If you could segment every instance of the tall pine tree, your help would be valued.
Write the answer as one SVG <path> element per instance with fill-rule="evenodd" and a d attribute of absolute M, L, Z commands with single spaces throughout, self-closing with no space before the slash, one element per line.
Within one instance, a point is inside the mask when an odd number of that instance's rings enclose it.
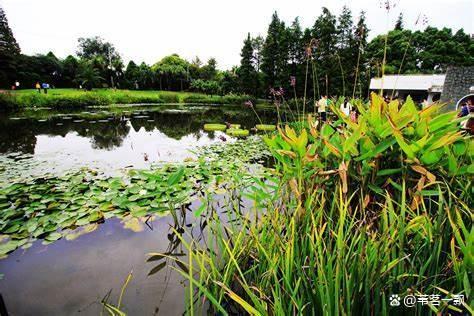
<path fill-rule="evenodd" d="M 317 42 L 318 44 L 316 49 L 315 60 L 318 70 L 318 78 L 316 78 L 319 82 L 319 86 L 321 89 L 321 94 L 328 94 L 330 95 L 338 93 L 337 86 L 340 85 L 340 69 L 336 54 L 337 29 L 336 28 L 336 17 L 327 8 L 323 8 L 323 12 L 317 19 L 313 27 L 313 37 Z M 339 76 L 339 79 L 334 79 Z"/>
<path fill-rule="evenodd" d="M 356 55 L 357 51 L 355 46 L 353 30 L 352 14 L 350 10 L 347 6 L 344 6 L 341 13 L 338 18 L 337 33 L 337 45 L 338 51 L 336 52 L 340 70 L 339 75 L 335 78 L 339 78 L 339 83 L 336 79 L 336 84 L 338 85 L 338 89 L 343 95 L 347 95 L 350 90 L 352 93 L 352 85 L 354 76 Z"/>
<path fill-rule="evenodd" d="M 16 62 L 20 54 L 20 48 L 14 37 L 13 33 L 9 26 L 7 18 L 5 12 L 1 6 L 0 8 L 0 86 L 7 87 L 11 85 L 16 78 Z"/>
<path fill-rule="evenodd" d="M 288 29 L 288 33 L 289 65 L 289 75 L 296 78 L 296 91 L 298 95 L 302 94 L 304 90 L 304 74 L 305 70 L 304 65 L 304 56 L 305 48 L 303 42 L 303 32 L 300 25 L 298 16 L 292 23 Z"/>
<path fill-rule="evenodd" d="M 288 80 L 288 46 L 287 33 L 284 22 L 281 22 L 276 11 L 272 16 L 272 20 L 269 26 L 267 35 L 262 52 L 262 63 L 261 68 L 264 75 L 264 85 L 266 90 L 272 87 L 283 87 Z"/>
<path fill-rule="evenodd" d="M 403 14 L 401 11 L 397 19 L 394 29 L 397 30 L 402 30 L 404 26 L 403 18 Z"/>
<path fill-rule="evenodd" d="M 244 45 L 241 52 L 241 64 L 238 70 L 238 75 L 241 88 L 243 93 L 254 95 L 256 94 L 257 85 L 256 84 L 257 73 L 254 67 L 254 51 L 251 38 L 249 32 L 248 35 L 244 42 Z"/>
<path fill-rule="evenodd" d="M 366 24 L 365 12 L 361 10 L 357 24 L 354 30 L 354 42 L 357 47 L 356 74 L 354 80 L 355 85 L 353 88 L 353 95 L 355 96 L 362 97 L 366 96 L 367 91 L 370 78 L 370 73 L 368 60 L 366 51 L 368 42 L 367 43 L 368 34 L 369 30 Z"/>

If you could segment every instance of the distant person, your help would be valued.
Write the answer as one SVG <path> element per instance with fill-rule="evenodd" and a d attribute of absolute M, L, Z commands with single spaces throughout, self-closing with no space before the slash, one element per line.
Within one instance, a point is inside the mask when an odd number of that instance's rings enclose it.
<path fill-rule="evenodd" d="M 139 85 L 137 81 L 134 82 L 135 86 L 135 90 L 138 90 L 139 89 Z"/>
<path fill-rule="evenodd" d="M 359 113 L 358 112 L 357 108 L 355 108 L 355 109 L 351 111 L 350 116 L 350 120 L 355 123 L 357 123 Z"/>
<path fill-rule="evenodd" d="M 352 110 L 352 106 L 350 102 L 345 98 L 343 103 L 341 104 L 340 109 L 343 114 L 347 117 L 349 117 Z"/>
<path fill-rule="evenodd" d="M 459 117 L 463 117 L 469 115 L 469 106 L 467 102 L 466 103 L 462 103 L 464 104 L 462 105 L 460 111 L 457 116 Z"/>
<path fill-rule="evenodd" d="M 43 82 L 42 87 L 45 94 L 46 94 L 48 93 L 49 85 L 50 84 L 44 83 Z"/>
<path fill-rule="evenodd" d="M 474 135 L 474 107 L 471 99 L 468 102 L 469 113 L 469 117 L 466 121 L 465 125 L 465 129 L 472 135 Z"/>
<path fill-rule="evenodd" d="M 427 99 L 423 99 L 422 103 L 422 107 L 423 109 L 429 106 L 430 105 Z"/>
<path fill-rule="evenodd" d="M 19 89 L 20 85 L 20 83 L 17 79 L 17 81 L 15 81 L 15 85 L 16 89 Z"/>
<path fill-rule="evenodd" d="M 41 86 L 39 82 L 36 82 L 35 87 L 37 89 L 38 93 L 41 93 Z"/>
<path fill-rule="evenodd" d="M 328 104 L 328 99 L 326 95 L 323 95 L 319 101 L 318 102 L 318 111 L 320 118 L 320 119 L 322 122 L 326 122 L 326 108 Z"/>

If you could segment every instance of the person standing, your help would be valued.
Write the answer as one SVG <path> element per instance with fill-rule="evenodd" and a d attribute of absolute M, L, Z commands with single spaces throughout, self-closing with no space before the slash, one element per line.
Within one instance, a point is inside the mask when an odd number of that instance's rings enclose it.
<path fill-rule="evenodd" d="M 326 122 L 326 108 L 328 104 L 328 100 L 326 95 L 323 95 L 319 101 L 318 102 L 318 111 L 320 119 L 322 122 Z"/>
<path fill-rule="evenodd" d="M 36 82 L 35 87 L 37 89 L 38 93 L 41 93 L 41 86 L 39 82 Z"/>
<path fill-rule="evenodd" d="M 340 109 L 343 114 L 347 117 L 349 117 L 352 110 L 352 106 L 350 102 L 345 98 L 343 103 L 341 104 Z"/>
<path fill-rule="evenodd" d="M 42 87 L 45 94 L 49 93 L 47 91 L 49 87 L 49 84 L 45 83 L 42 83 Z"/>

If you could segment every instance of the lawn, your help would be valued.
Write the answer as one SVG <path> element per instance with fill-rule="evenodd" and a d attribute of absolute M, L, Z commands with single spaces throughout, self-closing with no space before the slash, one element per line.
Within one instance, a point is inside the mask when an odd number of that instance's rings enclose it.
<path fill-rule="evenodd" d="M 42 90 L 40 94 L 34 89 L 26 89 L 0 94 L 0 106 L 6 108 L 41 107 L 75 107 L 99 105 L 125 104 L 142 103 L 180 103 L 203 104 L 241 104 L 250 98 L 244 95 L 228 95 L 224 96 L 212 95 L 207 95 L 199 93 L 189 92 L 159 91 L 153 90 L 147 91 L 125 90 L 101 89 L 95 89 L 91 91 L 87 91 L 75 89 L 49 89 L 47 95 Z"/>

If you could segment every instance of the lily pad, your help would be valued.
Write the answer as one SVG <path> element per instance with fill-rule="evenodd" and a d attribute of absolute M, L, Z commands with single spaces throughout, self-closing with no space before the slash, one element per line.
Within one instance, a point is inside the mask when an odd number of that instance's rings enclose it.
<path fill-rule="evenodd" d="M 227 128 L 227 126 L 223 124 L 205 124 L 204 126 L 204 130 L 207 131 L 225 131 Z"/>
<path fill-rule="evenodd" d="M 272 131 L 276 130 L 276 126 L 275 125 L 265 124 L 257 124 L 256 127 L 257 130 L 262 131 Z"/>
<path fill-rule="evenodd" d="M 249 130 L 243 129 L 227 129 L 226 133 L 229 135 L 237 137 L 245 137 L 249 135 Z"/>

